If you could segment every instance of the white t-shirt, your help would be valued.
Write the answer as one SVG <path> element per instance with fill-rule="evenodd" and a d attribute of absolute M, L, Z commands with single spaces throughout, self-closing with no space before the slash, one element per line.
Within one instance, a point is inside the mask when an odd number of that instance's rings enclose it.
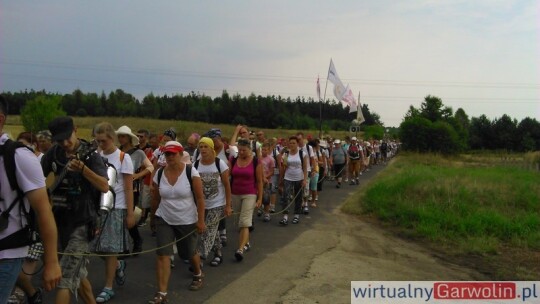
<path fill-rule="evenodd" d="M 16 174 L 17 184 L 24 193 L 44 187 L 45 187 L 45 178 L 38 159 L 34 153 L 25 148 L 20 148 L 15 151 Z M 11 190 L 5 169 L 3 156 L 0 156 L 0 191 L 3 201 L 0 201 L 0 210 L 6 210 L 16 197 L 17 193 Z M 26 225 L 26 218 L 20 214 L 20 207 L 18 202 L 9 213 L 9 225 L 4 231 L 0 232 L 0 240 L 22 228 L 21 221 Z M 28 253 L 28 246 L 10 249 L 0 251 L 0 259 L 17 258 L 26 257 Z M 4 144 L 8 138 L 7 134 L 0 135 L 0 145 Z M 30 210 L 30 206 L 26 197 L 23 199 L 26 210 Z"/>
<path fill-rule="evenodd" d="M 186 170 L 184 169 L 174 185 L 170 184 L 164 172 L 162 174 L 160 183 L 158 183 L 158 174 L 154 174 L 153 182 L 159 185 L 159 191 L 161 199 L 158 209 L 156 211 L 155 215 L 164 219 L 167 224 L 174 225 L 189 225 L 197 222 L 197 208 L 193 193 L 192 193 L 189 181 L 186 174 Z M 193 167 L 191 170 L 191 174 L 192 178 L 199 177 L 198 171 Z"/>
<path fill-rule="evenodd" d="M 287 153 L 283 155 L 286 166 L 285 170 L 284 179 L 290 181 L 300 181 L 304 179 L 303 169 L 299 151 L 296 152 L 298 153 L 294 154 Z M 304 154 L 304 161 L 307 161 L 308 157 Z"/>
<path fill-rule="evenodd" d="M 125 153 L 121 163 L 120 158 L 121 150 L 117 149 L 112 153 L 107 155 L 101 150 L 100 155 L 107 159 L 108 163 L 112 164 L 116 168 L 117 172 L 117 182 L 113 188 L 116 194 L 115 205 L 115 209 L 127 209 L 127 205 L 125 199 L 124 178 L 124 174 L 129 174 L 133 175 L 134 172 L 133 163 L 129 154 Z"/>
<path fill-rule="evenodd" d="M 201 178 L 203 185 L 203 191 L 205 198 L 205 209 L 211 209 L 217 207 L 224 206 L 226 197 L 225 194 L 225 189 L 222 181 L 221 176 L 216 166 L 215 161 L 208 165 L 204 165 L 200 160 L 197 170 Z M 219 162 L 221 173 L 223 173 L 229 169 L 227 164 L 222 160 L 220 158 L 220 164 Z"/>

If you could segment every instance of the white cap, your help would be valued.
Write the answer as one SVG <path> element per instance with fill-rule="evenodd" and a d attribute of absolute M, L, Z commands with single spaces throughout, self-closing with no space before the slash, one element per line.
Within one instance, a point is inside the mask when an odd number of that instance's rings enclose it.
<path fill-rule="evenodd" d="M 354 136 L 350 139 L 356 141 L 357 141 L 357 137 L 354 137 Z"/>

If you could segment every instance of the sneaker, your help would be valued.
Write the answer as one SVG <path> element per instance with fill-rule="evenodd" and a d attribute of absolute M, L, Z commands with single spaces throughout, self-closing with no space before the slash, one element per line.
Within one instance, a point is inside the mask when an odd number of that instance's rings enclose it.
<path fill-rule="evenodd" d="M 359 185 L 359 179 L 357 177 L 356 181 L 356 185 Z"/>
<path fill-rule="evenodd" d="M 162 294 L 163 293 L 157 292 L 154 296 L 154 298 L 147 303 L 152 304 L 163 304 L 168 303 L 167 298 L 167 296 Z"/>
<path fill-rule="evenodd" d="M 283 226 L 284 226 L 288 225 L 288 220 L 284 218 L 285 219 L 283 219 L 278 223 Z"/>
<path fill-rule="evenodd" d="M 304 206 L 303 211 L 304 215 L 308 215 L 309 214 L 309 210 L 308 206 Z"/>
<path fill-rule="evenodd" d="M 264 223 L 265 222 L 269 222 L 270 220 L 270 214 L 265 214 L 263 218 Z"/>
<path fill-rule="evenodd" d="M 337 187 L 338 189 L 341 187 L 341 183 L 337 183 L 336 185 L 336 189 Z"/>
<path fill-rule="evenodd" d="M 235 257 L 238 262 L 242 261 L 243 260 L 243 256 L 244 254 L 243 250 L 239 249 L 235 252 Z"/>
<path fill-rule="evenodd" d="M 171 269 L 175 268 L 174 260 L 171 259 L 170 263 L 170 267 Z"/>
<path fill-rule="evenodd" d="M 251 246 L 249 242 L 245 244 L 243 248 L 244 248 L 243 251 L 246 252 L 250 250 Z"/>
<path fill-rule="evenodd" d="M 318 201 L 318 194 L 315 198 L 315 201 Z"/>
<path fill-rule="evenodd" d="M 204 275 L 202 272 L 198 275 L 193 275 L 193 279 L 189 287 L 189 290 L 194 291 L 196 291 L 202 288 L 203 286 L 203 281 Z"/>
<path fill-rule="evenodd" d="M 299 222 L 299 217 L 294 217 L 292 221 L 292 224 L 298 224 Z"/>
<path fill-rule="evenodd" d="M 257 216 L 259 217 L 263 214 L 263 210 L 259 208 L 257 211 Z"/>
<path fill-rule="evenodd" d="M 276 206 L 272 205 L 271 204 L 270 213 L 275 213 L 276 211 L 275 212 L 275 207 Z"/>
<path fill-rule="evenodd" d="M 43 296 L 42 292 L 43 292 L 41 288 L 37 288 L 37 289 L 33 296 L 29 297 L 27 297 L 27 300 L 28 304 L 39 304 L 43 303 Z"/>
<path fill-rule="evenodd" d="M 115 280 L 117 285 L 122 286 L 125 284 L 126 277 L 125 270 L 127 266 L 125 260 L 119 260 L 120 265 L 116 270 L 115 276 Z"/>

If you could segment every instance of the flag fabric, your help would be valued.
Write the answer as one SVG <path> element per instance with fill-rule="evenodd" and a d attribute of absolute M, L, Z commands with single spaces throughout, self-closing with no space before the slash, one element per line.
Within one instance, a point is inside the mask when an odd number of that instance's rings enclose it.
<path fill-rule="evenodd" d="M 328 74 L 328 80 L 334 84 L 334 88 L 333 90 L 334 94 L 338 101 L 341 101 L 343 96 L 346 92 L 346 89 L 339 77 L 336 70 L 332 60 L 331 58 Z"/>
<path fill-rule="evenodd" d="M 321 95 L 320 82 L 319 77 L 318 75 L 316 86 L 317 94 L 319 102 L 321 99 Z"/>
<path fill-rule="evenodd" d="M 352 113 L 357 111 L 357 103 L 355 99 L 355 97 L 351 89 L 350 88 L 348 84 L 345 91 L 345 92 L 342 96 L 341 101 L 342 101 L 344 105 L 349 106 L 350 110 L 349 113 Z"/>
<path fill-rule="evenodd" d="M 359 124 L 363 123 L 365 120 L 362 110 L 362 106 L 360 100 L 360 93 L 359 91 L 358 101 L 358 105 L 357 120 Z"/>
<path fill-rule="evenodd" d="M 335 86 L 337 83 L 342 84 L 342 83 L 338 75 L 332 60 L 331 58 L 328 74 L 328 80 L 334 84 Z"/>

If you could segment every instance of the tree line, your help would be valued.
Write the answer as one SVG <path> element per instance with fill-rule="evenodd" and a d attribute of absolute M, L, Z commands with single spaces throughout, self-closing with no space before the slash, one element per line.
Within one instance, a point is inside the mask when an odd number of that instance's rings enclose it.
<path fill-rule="evenodd" d="M 329 99 L 321 103 L 311 98 L 298 97 L 293 99 L 289 97 L 256 95 L 242 96 L 238 94 L 230 95 L 225 89 L 220 96 L 213 98 L 209 96 L 193 92 L 186 95 L 179 94 L 170 96 L 166 95 L 160 96 L 149 93 L 141 101 L 131 94 L 118 89 L 107 94 L 85 93 L 78 89 L 72 93 L 64 95 L 42 91 L 2 92 L 10 106 L 9 113 L 18 116 L 27 103 L 39 97 L 46 100 L 58 100 L 60 108 L 69 116 L 96 116 L 139 117 L 203 122 L 219 124 L 243 124 L 259 128 L 308 129 L 319 130 L 319 116 L 322 111 L 322 127 L 323 131 L 338 130 L 348 130 L 352 120 L 356 117 L 356 113 L 349 114 L 349 107 L 343 108 L 341 104 Z M 362 108 L 366 121 L 364 125 L 368 126 L 375 125 L 383 126 L 379 115 L 370 111 L 366 103 Z"/>
<path fill-rule="evenodd" d="M 526 117 L 519 122 L 505 114 L 498 118 L 491 120 L 484 115 L 470 118 L 461 107 L 454 113 L 451 107 L 445 106 L 439 97 L 428 95 L 418 109 L 411 105 L 400 126 L 399 135 L 404 149 L 422 152 L 439 152 L 447 154 L 457 153 L 471 149 L 476 150 L 486 149 L 491 150 L 501 150 L 523 152 L 540 150 L 540 123 L 534 118 Z"/>

